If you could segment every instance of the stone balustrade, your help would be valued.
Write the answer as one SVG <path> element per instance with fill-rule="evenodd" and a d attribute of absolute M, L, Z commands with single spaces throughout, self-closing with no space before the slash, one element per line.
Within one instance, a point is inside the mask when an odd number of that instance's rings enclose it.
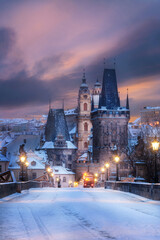
<path fill-rule="evenodd" d="M 122 182 L 109 181 L 105 182 L 105 188 L 108 189 L 112 189 L 121 191 L 128 192 L 139 195 L 143 197 L 145 197 L 154 200 L 160 200 L 160 183 L 155 184 L 153 183 L 142 183 L 126 182 Z"/>
<path fill-rule="evenodd" d="M 18 192 L 20 193 L 23 189 L 24 190 L 31 188 L 35 188 L 42 187 L 42 183 L 37 181 L 28 181 L 26 182 L 14 182 L 4 183 L 0 183 L 0 198 L 3 198 L 4 197 L 12 194 Z"/>

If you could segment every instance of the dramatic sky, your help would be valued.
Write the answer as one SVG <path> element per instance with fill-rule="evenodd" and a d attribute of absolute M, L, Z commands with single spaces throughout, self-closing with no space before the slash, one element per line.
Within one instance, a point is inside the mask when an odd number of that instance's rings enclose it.
<path fill-rule="evenodd" d="M 77 96 L 82 76 L 83 68 L 85 67 L 87 82 L 91 89 L 98 76 L 100 82 L 102 79 L 104 66 L 103 59 L 106 58 L 106 67 L 113 67 L 113 59 L 116 58 L 116 68 L 118 84 L 121 101 L 121 105 L 125 105 L 126 91 L 128 87 L 129 92 L 131 111 L 132 116 L 138 116 L 141 109 L 145 106 L 160 106 L 160 1 L 158 0 L 0 0 L 0 117 L 22 117 L 42 114 L 46 114 L 48 110 L 48 99 L 52 98 L 52 108 L 61 108 L 63 98 L 65 100 L 65 108 L 75 107 L 77 103 Z"/>

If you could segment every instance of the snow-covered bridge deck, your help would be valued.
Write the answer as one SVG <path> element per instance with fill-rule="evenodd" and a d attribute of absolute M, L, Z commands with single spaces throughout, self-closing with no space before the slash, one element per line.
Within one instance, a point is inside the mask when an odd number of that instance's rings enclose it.
<path fill-rule="evenodd" d="M 131 194 L 117 191 L 100 189 L 62 189 L 45 188 L 41 189 L 32 189 L 25 191 L 21 194 L 15 194 L 0 201 L 0 240 L 21 240 L 26 239 L 33 240 L 50 240 L 100 240 L 104 239 L 139 240 L 151 240 L 160 239 L 160 202 L 153 201 Z"/>

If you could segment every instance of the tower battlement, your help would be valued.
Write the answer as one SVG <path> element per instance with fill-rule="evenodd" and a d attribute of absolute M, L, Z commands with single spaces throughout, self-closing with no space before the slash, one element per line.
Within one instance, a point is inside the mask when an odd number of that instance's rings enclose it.
<path fill-rule="evenodd" d="M 92 121 L 95 117 L 98 118 L 96 117 L 101 118 L 110 118 L 108 119 L 115 118 L 128 118 L 129 120 L 130 116 L 130 110 L 125 108 L 120 107 L 116 109 L 106 109 L 105 107 L 101 107 L 100 109 L 93 110 L 91 113 L 91 115 Z"/>

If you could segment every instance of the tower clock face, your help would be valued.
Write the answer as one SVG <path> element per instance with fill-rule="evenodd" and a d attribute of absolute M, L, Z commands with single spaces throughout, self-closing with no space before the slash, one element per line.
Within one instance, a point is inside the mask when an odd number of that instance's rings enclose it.
<path fill-rule="evenodd" d="M 83 99 L 87 99 L 87 95 L 82 96 L 85 98 Z"/>

